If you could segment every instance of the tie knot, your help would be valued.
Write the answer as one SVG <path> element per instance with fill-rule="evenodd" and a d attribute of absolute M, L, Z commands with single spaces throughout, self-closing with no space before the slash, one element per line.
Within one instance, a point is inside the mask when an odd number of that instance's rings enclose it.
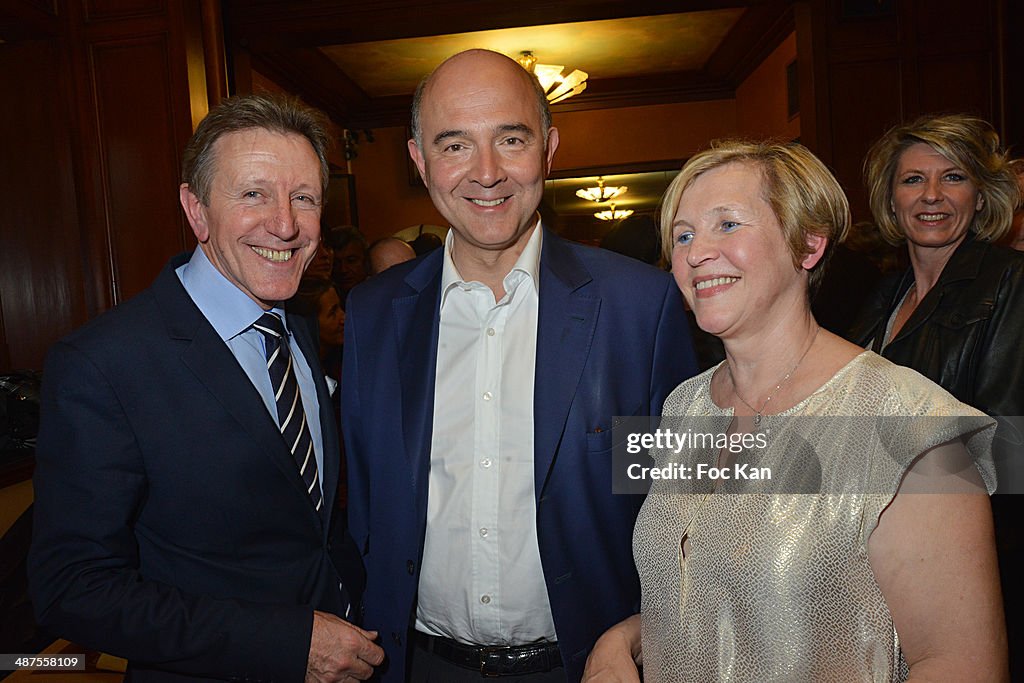
<path fill-rule="evenodd" d="M 273 337 L 277 339 L 281 339 L 285 336 L 285 332 L 283 323 L 280 317 L 276 313 L 266 312 L 251 326 L 260 332 L 266 337 Z"/>

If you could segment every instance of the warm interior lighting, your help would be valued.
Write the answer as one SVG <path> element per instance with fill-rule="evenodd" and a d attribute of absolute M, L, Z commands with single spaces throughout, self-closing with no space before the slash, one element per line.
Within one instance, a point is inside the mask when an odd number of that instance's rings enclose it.
<path fill-rule="evenodd" d="M 623 210 L 615 210 L 615 203 L 610 203 L 610 210 L 606 210 L 594 213 L 594 215 L 597 219 L 608 221 L 625 219 L 634 213 L 634 211 L 629 209 Z"/>
<path fill-rule="evenodd" d="M 576 195 L 583 199 L 600 203 L 606 202 L 627 192 L 628 186 L 605 186 L 602 177 L 598 177 L 596 187 L 583 188 L 576 190 Z"/>
<path fill-rule="evenodd" d="M 529 51 L 523 51 L 517 61 L 537 78 L 546 94 L 547 99 L 551 105 L 563 101 L 586 90 L 588 74 L 578 69 L 574 70 L 567 76 L 563 77 L 562 73 L 565 67 L 561 65 L 550 65 L 537 63 L 537 58 Z"/>

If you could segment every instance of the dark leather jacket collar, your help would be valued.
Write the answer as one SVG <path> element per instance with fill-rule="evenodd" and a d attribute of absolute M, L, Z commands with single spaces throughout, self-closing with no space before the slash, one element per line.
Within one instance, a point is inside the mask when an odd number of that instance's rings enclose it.
<path fill-rule="evenodd" d="M 975 239 L 974 233 L 969 232 L 962 243 L 958 246 L 943 269 L 936 284 L 919 304 L 910 318 L 892 341 L 896 342 L 912 333 L 932 316 L 942 300 L 946 288 L 954 283 L 975 280 L 980 273 L 983 259 L 991 245 Z M 873 305 L 867 307 L 860 323 L 853 328 L 851 339 L 863 346 L 871 345 L 872 350 L 880 352 L 882 338 L 890 316 L 905 294 L 915 282 L 913 268 L 908 268 L 896 282 L 895 288 L 883 286 Z"/>
<path fill-rule="evenodd" d="M 960 400 L 993 415 L 1024 415 L 1024 355 L 1020 351 L 1020 341 L 1024 335 L 1024 254 L 977 240 L 970 234 L 953 254 L 935 285 L 919 304 L 905 325 L 886 347 L 880 352 L 881 338 L 892 312 L 913 282 L 913 275 L 910 271 L 892 280 L 865 312 L 865 316 L 850 338 L 874 350 L 895 363 L 913 368 L 940 385 Z"/>

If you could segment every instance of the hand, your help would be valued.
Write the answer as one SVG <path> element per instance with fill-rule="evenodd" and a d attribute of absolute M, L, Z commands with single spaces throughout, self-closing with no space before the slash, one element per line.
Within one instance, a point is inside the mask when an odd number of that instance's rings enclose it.
<path fill-rule="evenodd" d="M 581 683 L 636 683 L 640 681 L 637 663 L 639 656 L 639 616 L 635 615 L 618 624 L 610 629 L 598 639 L 587 660 Z"/>
<path fill-rule="evenodd" d="M 366 680 L 373 674 L 373 667 L 380 665 L 384 658 L 384 650 L 373 642 L 377 637 L 377 632 L 364 630 L 332 614 L 315 611 L 306 676 L 307 683 L 331 683 Z"/>

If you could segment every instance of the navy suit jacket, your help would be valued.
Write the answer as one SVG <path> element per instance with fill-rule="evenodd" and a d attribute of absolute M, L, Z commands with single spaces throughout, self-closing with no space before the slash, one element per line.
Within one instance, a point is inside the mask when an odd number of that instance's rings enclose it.
<path fill-rule="evenodd" d="M 71 334 L 50 350 L 45 371 L 36 469 L 34 536 L 29 571 L 33 601 L 40 622 L 61 637 L 129 659 L 131 680 L 154 681 L 196 680 L 206 677 L 290 681 L 303 681 L 315 608 L 344 616 L 348 605 L 330 554 L 333 533 L 312 506 L 293 458 L 264 402 L 230 351 L 186 293 L 174 271 L 187 257 L 174 258 L 148 290 Z M 313 337 L 303 319 L 288 315 L 288 323 L 316 377 L 324 446 L 323 487 L 326 511 L 333 508 L 339 469 L 338 436 Z"/>
<path fill-rule="evenodd" d="M 680 294 L 669 276 L 644 264 L 604 250 L 573 244 L 545 231 L 541 258 L 534 404 L 535 484 L 540 555 L 560 648 L 569 680 L 579 680 L 587 655 L 600 634 L 616 622 L 639 611 L 639 588 L 631 548 L 633 524 L 641 501 L 637 496 L 612 495 L 612 416 L 657 415 L 667 394 L 696 370 Z M 342 411 L 348 461 L 350 529 L 366 563 L 365 627 L 379 630 L 388 658 L 382 679 L 403 682 L 425 533 L 443 249 L 421 259 L 395 267 L 352 290 L 347 307 Z"/>

